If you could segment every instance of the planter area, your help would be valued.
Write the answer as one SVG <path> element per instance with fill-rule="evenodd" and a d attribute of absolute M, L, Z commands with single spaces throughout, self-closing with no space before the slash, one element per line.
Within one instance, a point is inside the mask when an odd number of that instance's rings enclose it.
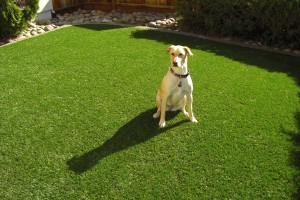
<path fill-rule="evenodd" d="M 68 25 L 89 24 L 107 23 L 126 24 L 133 25 L 146 26 L 156 28 L 161 28 L 169 30 L 178 30 L 177 21 L 175 15 L 170 13 L 158 13 L 136 12 L 130 13 L 113 10 L 110 12 L 104 12 L 100 10 L 85 10 L 77 9 L 79 10 L 69 13 L 67 12 L 62 15 L 58 14 L 51 20 L 41 20 L 30 23 L 29 28 L 23 31 L 19 37 L 10 40 L 6 42 L 0 42 L 0 45 L 4 45 L 4 44 L 25 39 L 34 36 L 56 29 L 62 26 Z"/>
<path fill-rule="evenodd" d="M 72 12 L 67 12 L 63 14 L 58 14 L 51 20 L 42 20 L 30 23 L 29 28 L 23 31 L 21 35 L 17 38 L 12 39 L 6 42 L 0 42 L 0 46 L 12 42 L 21 40 L 47 32 L 68 25 L 91 24 L 109 23 L 112 24 L 125 24 L 135 26 L 144 26 L 166 30 L 173 31 L 181 31 L 178 25 L 178 21 L 174 13 L 160 13 L 154 12 L 150 13 L 146 12 L 134 12 L 130 13 L 121 11 L 113 10 L 109 12 L 105 12 L 100 10 L 85 10 L 79 9 Z M 205 36 L 197 34 L 189 33 L 184 33 L 205 39 L 247 47 L 252 48 L 261 49 L 273 52 L 281 53 L 296 56 L 300 56 L 300 50 L 285 49 L 281 49 L 274 47 L 265 46 L 259 42 L 244 40 L 236 38 L 224 37 L 217 37 Z"/>

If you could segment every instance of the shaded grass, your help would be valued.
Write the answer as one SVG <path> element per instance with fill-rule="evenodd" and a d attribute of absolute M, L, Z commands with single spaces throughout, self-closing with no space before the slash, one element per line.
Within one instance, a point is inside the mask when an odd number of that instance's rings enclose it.
<path fill-rule="evenodd" d="M 299 133 L 299 98 L 299 58 L 291 57 L 211 42 L 191 37 L 140 29 L 103 25 L 89 25 L 65 28 L 51 33 L 0 48 L 0 161 L 0 197 L 5 199 L 42 198 L 56 198 L 60 199 L 81 198 L 91 199 L 96 198 L 119 199 L 123 198 L 152 199 L 214 199 L 285 199 L 296 198 L 299 185 L 299 144 L 297 140 Z M 189 46 L 195 56 L 188 61 L 194 84 L 194 113 L 200 124 L 189 123 L 181 113 L 168 113 L 167 128 L 158 130 L 158 120 L 151 119 L 155 109 L 155 94 L 160 82 L 168 67 L 169 59 L 164 50 L 171 44 L 180 44 Z"/>

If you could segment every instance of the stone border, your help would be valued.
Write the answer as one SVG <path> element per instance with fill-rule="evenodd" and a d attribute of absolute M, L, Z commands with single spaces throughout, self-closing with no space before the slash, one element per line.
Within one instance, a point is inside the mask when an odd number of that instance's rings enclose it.
<path fill-rule="evenodd" d="M 228 37 L 215 37 L 181 31 L 178 26 L 177 20 L 173 13 L 155 13 L 137 12 L 129 13 L 113 10 L 110 12 L 104 12 L 99 10 L 95 11 L 96 10 L 89 11 L 80 9 L 71 13 L 66 13 L 62 15 L 57 14 L 57 16 L 51 20 L 44 20 L 31 23 L 28 29 L 24 30 L 19 37 L 9 41 L 6 43 L 0 43 L 0 47 L 42 34 L 72 25 L 95 24 L 105 24 L 116 25 L 126 27 L 136 27 L 140 28 L 157 30 L 159 31 L 184 35 L 212 41 L 222 43 L 244 47 L 254 49 L 262 50 L 270 52 L 293 56 L 300 57 L 300 50 L 282 49 L 267 46 L 263 45 L 259 42 L 250 41 L 239 39 L 235 39 Z"/>

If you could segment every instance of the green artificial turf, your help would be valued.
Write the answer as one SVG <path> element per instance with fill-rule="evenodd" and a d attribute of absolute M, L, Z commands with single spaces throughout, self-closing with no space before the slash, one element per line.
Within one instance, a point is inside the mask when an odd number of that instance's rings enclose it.
<path fill-rule="evenodd" d="M 300 197 L 300 138 L 299 134 L 300 114 L 299 94 L 300 74 L 300 58 L 292 57 L 207 41 L 191 37 L 151 30 L 104 25 L 86 25 L 69 27 L 0 48 L 0 199 L 294 199 Z M 179 44 L 189 46 L 194 54 L 189 60 L 189 67 L 194 84 L 194 113 L 199 123 L 190 123 L 182 113 L 167 113 L 167 127 L 162 129 L 158 128 L 158 119 L 151 118 L 155 111 L 155 96 L 161 80 L 169 66 L 169 58 L 166 52 L 167 47 L 172 44 Z"/>

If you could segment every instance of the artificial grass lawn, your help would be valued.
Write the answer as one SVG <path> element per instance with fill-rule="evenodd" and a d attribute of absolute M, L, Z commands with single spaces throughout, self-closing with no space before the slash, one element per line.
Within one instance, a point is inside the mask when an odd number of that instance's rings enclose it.
<path fill-rule="evenodd" d="M 150 30 L 103 25 L 88 25 L 66 28 L 37 37 L 0 48 L 0 199 L 222 199 L 289 199 L 299 197 L 299 109 L 299 75 L 300 60 L 296 58 L 207 41 L 195 38 Z M 167 128 L 158 129 L 158 120 L 152 118 L 155 108 L 155 96 L 161 80 L 168 68 L 169 58 L 165 51 L 170 44 L 180 44 L 189 46 L 195 56 L 189 59 L 189 66 L 194 84 L 194 112 L 199 124 L 190 123 L 182 113 L 167 113 Z"/>

